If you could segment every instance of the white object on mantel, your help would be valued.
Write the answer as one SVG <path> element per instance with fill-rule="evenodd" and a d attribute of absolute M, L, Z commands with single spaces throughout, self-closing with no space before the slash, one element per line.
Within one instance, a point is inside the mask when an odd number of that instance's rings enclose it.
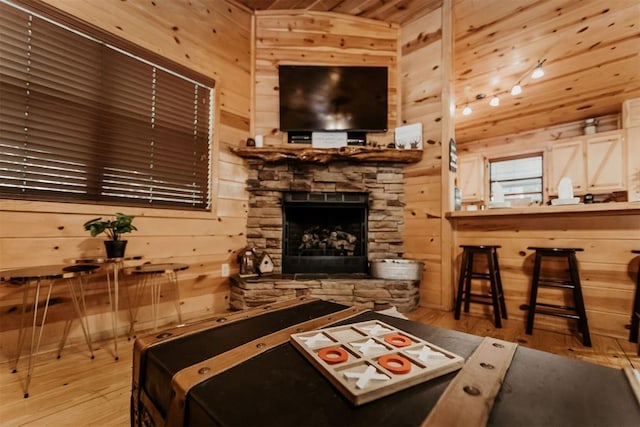
<path fill-rule="evenodd" d="M 559 183 L 558 188 L 558 199 L 552 199 L 551 201 L 552 205 L 565 205 L 578 204 L 580 200 L 579 197 L 573 197 L 573 188 L 571 178 L 567 177 L 562 177 Z"/>
<path fill-rule="evenodd" d="M 312 148 L 335 148 L 346 147 L 348 144 L 348 136 L 347 132 L 312 132 Z"/>
<path fill-rule="evenodd" d="M 504 196 L 504 190 L 500 183 L 498 182 L 493 184 L 493 200 L 488 204 L 488 208 L 507 208 L 511 207 L 511 203 L 509 201 L 505 201 Z"/>
<path fill-rule="evenodd" d="M 263 141 L 264 143 L 263 136 L 264 135 L 256 135 L 255 138 L 255 146 L 256 148 L 260 148 L 263 147 Z"/>

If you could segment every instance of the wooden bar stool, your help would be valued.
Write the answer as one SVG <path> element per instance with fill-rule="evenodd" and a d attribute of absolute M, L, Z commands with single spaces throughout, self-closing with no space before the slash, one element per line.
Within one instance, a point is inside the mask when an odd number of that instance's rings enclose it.
<path fill-rule="evenodd" d="M 635 290 L 633 307 L 632 308 L 631 323 L 629 339 L 630 342 L 638 343 L 639 339 L 638 332 L 639 334 L 640 318 L 640 265 L 637 274 L 637 281 Z M 632 250 L 631 252 L 635 254 L 640 254 L 640 250 Z M 640 344 L 638 347 L 638 353 L 640 356 Z"/>
<path fill-rule="evenodd" d="M 494 322 L 497 329 L 502 327 L 501 318 L 507 319 L 507 313 L 499 266 L 497 250 L 501 246 L 495 245 L 460 245 L 463 250 L 454 316 L 457 321 L 460 317 L 461 307 L 464 299 L 464 311 L 469 312 L 470 302 L 493 306 Z M 488 294 L 472 293 L 472 279 L 488 280 L 490 285 L 490 289 Z M 486 257 L 487 265 L 487 272 L 483 271 L 474 271 L 474 258 L 477 254 Z"/>
<path fill-rule="evenodd" d="M 583 345 L 590 347 L 591 343 L 586 313 L 580 281 L 576 252 L 584 251 L 582 248 L 562 248 L 528 247 L 528 250 L 535 250 L 535 257 L 533 275 L 528 310 L 528 314 L 526 326 L 526 334 L 531 335 L 533 331 L 535 313 L 574 319 L 578 321 L 579 330 L 583 336 Z M 545 287 L 572 291 L 573 306 L 537 302 L 538 287 Z M 541 277 L 542 269 L 542 262 L 544 258 L 563 258 L 567 261 L 569 277 L 555 277 L 551 276 Z"/>
<path fill-rule="evenodd" d="M 150 287 L 151 295 L 152 314 L 154 330 L 157 330 L 157 322 L 161 293 L 161 287 L 164 282 L 172 287 L 175 293 L 175 307 L 178 319 L 178 323 L 182 323 L 182 318 L 180 306 L 180 299 L 177 273 L 189 268 L 187 264 L 169 263 L 155 264 L 147 263 L 130 269 L 126 272 L 138 276 L 135 286 L 135 291 L 131 311 L 131 322 L 130 326 L 129 337 L 133 336 L 135 323 L 139 306 L 146 287 Z"/>

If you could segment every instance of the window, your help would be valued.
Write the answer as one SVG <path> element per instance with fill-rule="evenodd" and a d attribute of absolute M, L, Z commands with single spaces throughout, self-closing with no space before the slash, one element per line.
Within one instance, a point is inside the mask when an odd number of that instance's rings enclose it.
<path fill-rule="evenodd" d="M 0 162 L 0 197 L 34 200 L 50 200 L 189 209 L 208 209 L 210 205 L 210 180 L 213 90 L 213 81 L 152 54 L 62 14 L 58 16 L 27 10 L 0 0 Z"/>
<path fill-rule="evenodd" d="M 541 204 L 543 196 L 543 181 L 542 154 L 536 154 L 531 156 L 507 159 L 493 160 L 489 160 L 490 176 L 491 199 L 494 199 L 497 185 L 501 185 L 506 200 L 518 205 L 527 205 L 533 203 Z"/>

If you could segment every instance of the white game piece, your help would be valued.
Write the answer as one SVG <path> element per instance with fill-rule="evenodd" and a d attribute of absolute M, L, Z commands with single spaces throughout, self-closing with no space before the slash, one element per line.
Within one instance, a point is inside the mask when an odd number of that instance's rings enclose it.
<path fill-rule="evenodd" d="M 371 353 L 382 351 L 386 351 L 386 347 L 374 341 L 373 339 L 369 338 L 366 342 L 356 343 L 351 343 L 351 345 L 357 348 L 365 356 Z"/>
<path fill-rule="evenodd" d="M 426 362 L 430 359 L 447 359 L 446 355 L 440 352 L 432 350 L 429 346 L 423 346 L 423 348 L 419 350 L 408 350 L 407 353 L 414 356 L 417 356 L 421 361 Z"/>
<path fill-rule="evenodd" d="M 378 324 L 377 323 L 374 327 L 368 326 L 361 328 L 366 331 L 371 335 L 376 336 L 392 332 L 392 330 L 384 327 Z"/>
<path fill-rule="evenodd" d="M 356 386 L 359 389 L 364 389 L 368 385 L 371 380 L 385 381 L 391 378 L 385 374 L 377 373 L 376 368 L 372 366 L 368 366 L 364 372 L 354 372 L 350 371 L 344 372 L 344 376 L 348 379 L 357 379 Z"/>
<path fill-rule="evenodd" d="M 304 342 L 307 347 L 312 348 L 316 347 L 321 346 L 328 343 L 333 343 L 333 341 L 331 340 L 322 333 L 318 333 L 314 335 L 309 337 L 300 337 L 300 340 Z"/>

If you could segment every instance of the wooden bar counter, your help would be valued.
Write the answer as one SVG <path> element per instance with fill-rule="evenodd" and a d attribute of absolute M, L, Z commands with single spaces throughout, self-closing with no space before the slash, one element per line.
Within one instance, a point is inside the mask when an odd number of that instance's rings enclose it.
<path fill-rule="evenodd" d="M 454 239 L 452 247 L 453 263 L 457 279 L 461 252 L 460 245 L 502 245 L 498 252 L 509 318 L 522 320 L 524 326 L 526 312 L 522 305 L 527 304 L 533 266 L 533 252 L 526 249 L 530 246 L 577 247 L 585 248 L 578 257 L 589 326 L 593 333 L 618 338 L 627 338 L 637 271 L 640 257 L 630 252 L 640 247 L 640 202 L 614 202 L 606 203 L 495 209 L 449 212 L 446 217 L 453 223 Z M 565 332 L 576 329 L 576 322 L 549 316 L 536 316 L 536 327 Z M 487 307 L 472 307 L 474 311 L 490 314 Z M 549 294 L 548 298 L 554 298 L 556 294 Z"/>

